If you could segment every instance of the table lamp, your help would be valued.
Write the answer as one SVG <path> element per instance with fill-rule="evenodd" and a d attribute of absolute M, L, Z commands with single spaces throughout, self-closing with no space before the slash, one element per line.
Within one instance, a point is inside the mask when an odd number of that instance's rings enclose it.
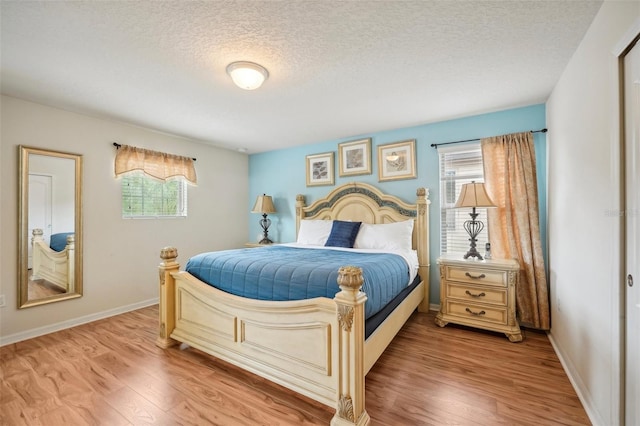
<path fill-rule="evenodd" d="M 272 197 L 265 194 L 258 196 L 255 204 L 251 212 L 254 213 L 262 213 L 262 218 L 259 222 L 263 230 L 263 238 L 259 242 L 259 244 L 271 244 L 274 242 L 268 238 L 268 229 L 271 224 L 271 220 L 267 218 L 267 213 L 277 213 L 272 200 Z"/>
<path fill-rule="evenodd" d="M 483 222 L 476 219 L 479 214 L 475 212 L 477 207 L 489 208 L 496 206 L 487 194 L 483 183 L 477 183 L 474 181 L 463 185 L 458 199 L 454 207 L 457 208 L 465 208 L 472 207 L 472 212 L 470 214 L 472 220 L 465 221 L 463 225 L 470 237 L 470 250 L 463 256 L 464 260 L 470 257 L 474 257 L 479 260 L 483 260 L 483 258 L 476 248 L 477 237 L 484 228 Z"/>

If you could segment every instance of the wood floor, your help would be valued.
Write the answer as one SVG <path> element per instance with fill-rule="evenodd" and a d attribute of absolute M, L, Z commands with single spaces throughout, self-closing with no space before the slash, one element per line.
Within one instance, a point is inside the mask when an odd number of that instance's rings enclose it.
<path fill-rule="evenodd" d="M 32 271 L 31 268 L 28 272 L 28 300 L 33 300 L 47 297 L 64 293 L 66 293 L 66 290 L 44 279 L 32 280 Z"/>
<path fill-rule="evenodd" d="M 333 413 L 331 409 L 193 349 L 160 349 L 155 346 L 158 306 L 139 310 L 0 348 L 0 425 L 183 425 L 328 425 Z M 590 423 L 545 334 L 526 330 L 524 343 L 511 343 L 501 334 L 473 330 L 453 325 L 442 328 L 435 326 L 433 314 L 415 313 L 367 376 L 366 407 L 374 425 L 580 425 Z"/>

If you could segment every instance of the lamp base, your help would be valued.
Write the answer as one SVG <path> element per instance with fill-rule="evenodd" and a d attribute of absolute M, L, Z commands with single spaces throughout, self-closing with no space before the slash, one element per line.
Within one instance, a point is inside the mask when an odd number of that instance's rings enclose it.
<path fill-rule="evenodd" d="M 481 254 L 479 253 L 474 244 L 470 249 L 463 257 L 465 259 L 472 258 L 474 257 L 478 259 L 476 260 L 483 260 L 483 258 Z"/>
<path fill-rule="evenodd" d="M 263 217 L 259 222 L 263 230 L 263 236 L 262 240 L 259 241 L 259 244 L 271 244 L 274 242 L 268 238 L 268 229 L 271 223 L 271 220 L 267 218 L 267 214 L 265 213 L 264 212 Z"/>
<path fill-rule="evenodd" d="M 477 251 L 476 247 L 477 237 L 484 227 L 484 223 L 476 219 L 478 215 L 474 206 L 471 213 L 469 213 L 471 219 L 464 222 L 463 226 L 469 235 L 470 247 L 469 251 L 462 258 L 467 259 L 470 257 L 474 257 L 479 260 L 483 260 L 482 255 Z"/>

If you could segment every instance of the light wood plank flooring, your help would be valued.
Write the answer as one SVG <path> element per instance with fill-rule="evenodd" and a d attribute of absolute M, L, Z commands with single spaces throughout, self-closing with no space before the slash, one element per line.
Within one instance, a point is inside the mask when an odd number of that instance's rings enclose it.
<path fill-rule="evenodd" d="M 47 297 L 64 293 L 66 292 L 66 290 L 44 279 L 32 280 L 32 270 L 29 270 L 28 275 L 28 300 L 33 300 Z"/>
<path fill-rule="evenodd" d="M 193 349 L 156 348 L 157 306 L 139 310 L 0 348 L 0 425 L 147 425 L 328 425 L 333 413 L 331 409 Z M 366 407 L 375 425 L 586 425 L 589 421 L 545 334 L 526 330 L 524 343 L 511 343 L 501 334 L 473 330 L 453 325 L 441 328 L 434 325 L 434 314 L 415 313 L 367 376 Z"/>

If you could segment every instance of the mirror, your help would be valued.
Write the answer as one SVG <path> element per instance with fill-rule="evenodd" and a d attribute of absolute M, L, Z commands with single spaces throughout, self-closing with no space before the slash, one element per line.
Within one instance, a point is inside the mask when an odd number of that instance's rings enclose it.
<path fill-rule="evenodd" d="M 25 308 L 75 298 L 82 296 L 82 155 L 20 146 L 19 181 L 19 235 L 18 308 Z"/>

